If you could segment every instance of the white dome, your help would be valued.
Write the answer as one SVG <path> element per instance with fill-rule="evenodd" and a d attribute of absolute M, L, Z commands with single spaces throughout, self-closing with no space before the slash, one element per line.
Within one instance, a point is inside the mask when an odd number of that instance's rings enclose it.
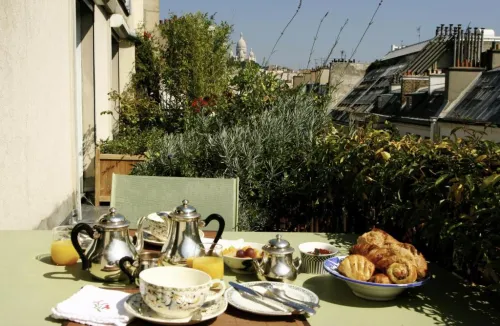
<path fill-rule="evenodd" d="M 243 37 L 243 33 L 240 33 L 240 38 L 238 42 L 237 43 L 237 49 L 244 49 L 242 48 L 246 49 L 247 47 L 246 41 L 245 41 Z"/>
<path fill-rule="evenodd" d="M 495 36 L 495 31 L 492 29 L 485 29 L 484 32 L 484 38 L 494 38 Z"/>
<path fill-rule="evenodd" d="M 247 46 L 246 42 L 243 38 L 243 33 L 240 33 L 240 38 L 238 42 L 237 41 L 236 51 L 237 60 L 242 61 L 246 60 L 247 56 Z"/>

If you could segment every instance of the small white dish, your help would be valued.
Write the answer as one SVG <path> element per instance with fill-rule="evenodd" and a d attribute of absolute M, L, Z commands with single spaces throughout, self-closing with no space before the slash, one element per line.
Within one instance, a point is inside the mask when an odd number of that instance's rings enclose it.
<path fill-rule="evenodd" d="M 355 280 L 347 277 L 338 272 L 338 267 L 342 261 L 346 256 L 338 256 L 329 259 L 324 262 L 324 267 L 327 272 L 339 279 L 345 281 L 355 295 L 364 299 L 376 301 L 387 301 L 395 299 L 400 294 L 409 288 L 418 287 L 426 283 L 431 278 L 428 276 L 415 282 L 407 284 L 382 284 Z"/>
<path fill-rule="evenodd" d="M 236 308 L 248 312 L 261 315 L 274 316 L 282 316 L 291 315 L 291 308 L 288 307 L 276 301 L 264 297 L 261 304 L 260 299 L 254 300 L 247 296 L 242 294 L 232 286 L 226 290 L 225 295 L 227 302 Z M 317 295 L 311 291 L 302 287 L 291 284 L 286 284 L 279 282 L 256 281 L 242 283 L 243 286 L 248 287 L 259 293 L 263 293 L 266 289 L 259 285 L 263 283 L 271 284 L 277 288 L 282 288 L 286 293 L 290 297 L 297 300 L 306 302 L 319 303 L 319 299 Z"/>
<path fill-rule="evenodd" d="M 339 251 L 339 249 L 332 245 L 328 243 L 322 242 L 308 242 L 302 243 L 298 246 L 298 248 L 301 254 L 301 258 L 302 262 L 301 267 L 301 273 L 318 274 L 328 274 L 328 272 L 324 269 L 323 265 L 326 260 L 330 258 L 335 256 Z M 324 249 L 329 251 L 329 254 L 321 254 L 317 255 L 309 253 L 315 251 L 315 249 Z"/>
<path fill-rule="evenodd" d="M 225 264 L 235 273 L 240 274 L 253 274 L 256 272 L 252 262 L 254 260 L 249 257 L 245 257 L 241 258 L 227 255 L 223 255 L 223 259 Z M 265 244 L 250 242 L 244 242 L 232 245 L 236 250 L 243 248 L 247 246 L 251 247 L 260 251 L 261 251 Z M 223 248 L 226 249 L 232 246 L 230 245 Z"/>
<path fill-rule="evenodd" d="M 206 304 L 202 307 L 201 314 L 202 318 L 199 320 L 190 320 L 190 318 L 174 319 L 166 319 L 160 316 L 146 305 L 143 300 L 140 293 L 136 293 L 129 296 L 126 300 L 124 304 L 125 309 L 134 317 L 157 324 L 164 325 L 194 325 L 216 317 L 224 313 L 227 308 L 228 304 L 224 296 L 212 302 Z"/>

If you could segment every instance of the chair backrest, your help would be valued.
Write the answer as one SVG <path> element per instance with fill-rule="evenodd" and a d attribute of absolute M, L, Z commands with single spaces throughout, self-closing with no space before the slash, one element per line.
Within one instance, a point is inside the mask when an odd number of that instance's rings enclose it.
<path fill-rule="evenodd" d="M 113 174 L 112 181 L 111 201 L 110 205 L 131 222 L 131 228 L 136 228 L 137 220 L 141 217 L 157 211 L 170 211 L 182 204 L 182 200 L 187 199 L 191 205 L 195 207 L 203 219 L 214 212 L 220 215 L 225 219 L 225 231 L 237 231 L 238 211 L 239 184 L 238 179 L 169 177 L 125 175 Z M 217 230 L 218 226 L 216 222 L 212 222 L 202 230 Z"/>

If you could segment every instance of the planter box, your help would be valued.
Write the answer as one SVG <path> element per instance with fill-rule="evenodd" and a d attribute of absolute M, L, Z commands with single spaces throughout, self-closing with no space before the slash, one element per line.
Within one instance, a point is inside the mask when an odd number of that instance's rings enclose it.
<path fill-rule="evenodd" d="M 97 147 L 95 161 L 95 206 L 99 207 L 101 202 L 110 202 L 112 185 L 112 178 L 113 174 L 123 174 L 128 175 L 137 163 L 146 160 L 145 156 L 141 155 L 110 154 L 100 154 L 100 147 Z"/>

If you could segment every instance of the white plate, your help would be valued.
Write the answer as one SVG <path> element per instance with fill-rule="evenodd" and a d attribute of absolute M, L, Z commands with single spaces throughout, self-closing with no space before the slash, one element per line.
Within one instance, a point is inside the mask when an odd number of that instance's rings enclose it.
<path fill-rule="evenodd" d="M 166 243 L 162 241 L 161 241 L 149 233 L 148 231 L 144 230 L 143 233 L 144 242 L 153 245 L 158 246 L 162 246 Z"/>
<path fill-rule="evenodd" d="M 201 320 L 191 321 L 187 318 L 179 319 L 165 319 L 149 308 L 143 301 L 140 293 L 135 293 L 128 297 L 124 304 L 126 310 L 135 317 L 144 320 L 157 324 L 164 325 L 193 325 L 216 317 L 224 313 L 227 308 L 228 304 L 226 300 L 223 296 L 210 304 L 208 304 L 202 308 L 201 314 L 202 316 Z"/>
<path fill-rule="evenodd" d="M 146 229 L 147 230 L 143 230 L 143 236 L 144 242 L 152 245 L 159 246 L 163 246 L 165 243 L 165 241 L 162 241 L 155 237 Z M 202 240 L 203 242 L 204 236 L 204 232 L 201 230 L 199 230 L 199 233 L 200 237 Z"/>
<path fill-rule="evenodd" d="M 290 308 L 276 301 L 265 298 L 262 300 L 266 303 L 261 303 L 260 299 L 252 300 L 246 296 L 242 296 L 239 291 L 232 287 L 231 287 L 226 290 L 225 296 L 228 303 L 241 310 L 261 315 L 278 316 L 291 315 Z M 269 283 L 278 288 L 282 288 L 288 296 L 297 300 L 310 302 L 318 304 L 319 303 L 319 299 L 317 295 L 311 291 L 302 287 L 291 284 L 286 284 L 279 282 L 255 281 L 257 282 L 251 282 L 241 283 L 241 285 L 248 287 L 262 294 L 265 290 L 260 284 L 265 283 Z"/>

